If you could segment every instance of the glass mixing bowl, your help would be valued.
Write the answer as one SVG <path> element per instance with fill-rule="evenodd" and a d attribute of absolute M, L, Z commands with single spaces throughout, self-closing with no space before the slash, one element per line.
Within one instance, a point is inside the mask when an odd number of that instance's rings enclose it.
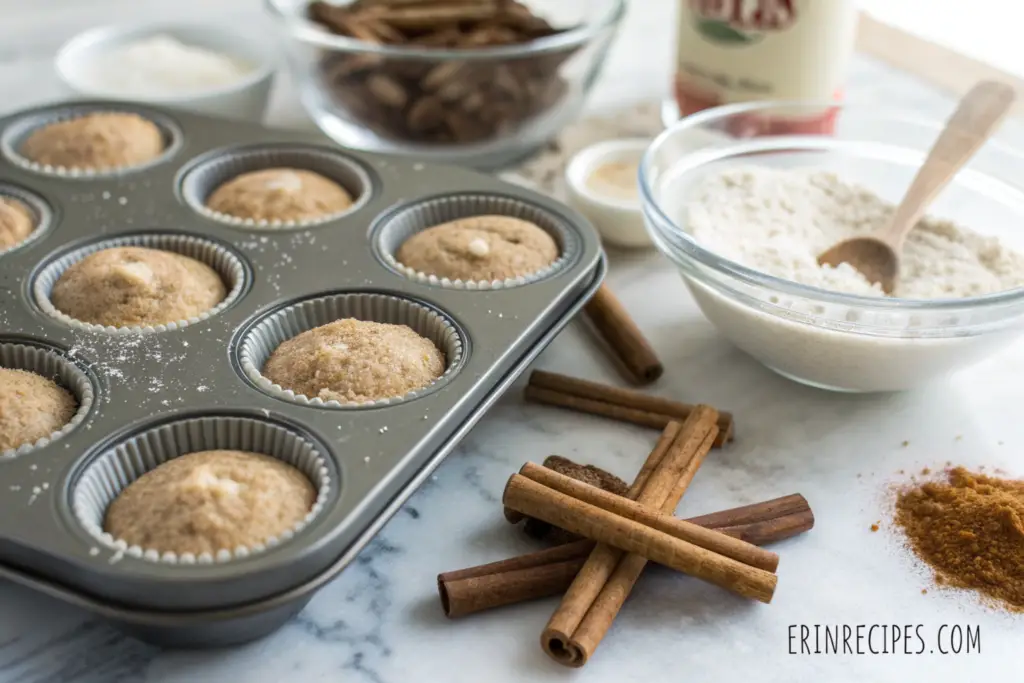
<path fill-rule="evenodd" d="M 527 155 L 551 139 L 580 113 L 586 95 L 596 80 L 625 11 L 625 0 L 565 0 L 525 3 L 556 27 L 572 27 L 561 33 L 522 44 L 459 50 L 376 44 L 332 34 L 307 18 L 308 0 L 264 0 L 287 38 L 289 65 L 305 107 L 323 131 L 341 145 L 352 148 L 486 168 L 498 168 Z"/>
<path fill-rule="evenodd" d="M 973 298 L 920 300 L 849 295 L 804 285 L 765 274 L 713 253 L 694 240 L 688 231 L 686 205 L 704 176 L 739 166 L 757 165 L 784 169 L 821 168 L 868 189 L 897 204 L 943 124 L 871 106 L 776 103 L 755 103 L 721 107 L 692 115 L 670 127 L 651 144 L 641 164 L 640 187 L 646 226 L 657 247 L 676 265 L 702 312 L 729 340 L 776 372 L 802 383 L 833 390 L 860 392 L 908 390 L 986 357 L 1018 336 L 1024 328 L 1024 287 Z M 997 141 L 989 141 L 938 197 L 927 213 L 952 220 L 976 232 L 998 238 L 1006 245 L 1024 253 L 1024 193 L 1010 180 L 1024 177 L 1024 156 Z M 836 107 L 836 128 L 832 135 L 785 133 L 772 120 L 819 115 L 825 106 Z"/>

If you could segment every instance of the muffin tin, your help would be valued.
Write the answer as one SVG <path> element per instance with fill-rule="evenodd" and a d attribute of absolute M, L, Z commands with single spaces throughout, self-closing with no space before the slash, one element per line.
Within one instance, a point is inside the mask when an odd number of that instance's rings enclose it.
<path fill-rule="evenodd" d="M 37 198 L 44 227 L 36 237 L 0 255 L 0 357 L 41 368 L 77 395 L 84 406 L 69 429 L 0 458 L 0 575 L 94 611 L 148 640 L 178 646 L 226 645 L 259 637 L 280 626 L 351 560 L 594 292 L 606 270 L 596 233 L 583 218 L 542 195 L 466 170 L 401 161 L 325 146 L 318 136 L 112 102 L 73 102 L 12 114 L 0 120 L 0 192 Z M 262 547 L 231 549 L 211 557 L 180 556 L 121 543 L 101 530 L 104 507 L 129 483 L 167 458 L 206 448 L 247 448 L 285 459 L 305 471 L 319 490 L 316 507 L 301 525 Z M 259 376 L 259 363 L 278 340 L 340 314 L 409 324 L 446 351 L 448 369 L 435 383 L 407 396 L 366 404 L 343 404 L 293 396 Z M 75 322 L 48 306 L 48 292 L 61 270 L 101 245 L 144 244 L 186 253 L 211 263 L 223 276 L 232 294 L 209 315 L 151 328 L 107 328 Z M 494 283 L 452 283 L 404 272 L 392 260 L 395 236 L 428 227 L 418 216 L 460 217 L 485 211 L 532 216 L 559 241 L 563 258 L 537 277 Z M 131 111 L 155 120 L 168 137 L 168 151 L 155 162 L 116 173 L 90 174 L 35 167 L 17 156 L 18 142 L 36 126 L 92 111 Z M 271 226 L 226 220 L 197 206 L 227 168 L 234 174 L 284 161 L 316 169 L 345 186 L 357 199 L 349 212 L 307 224 Z"/>

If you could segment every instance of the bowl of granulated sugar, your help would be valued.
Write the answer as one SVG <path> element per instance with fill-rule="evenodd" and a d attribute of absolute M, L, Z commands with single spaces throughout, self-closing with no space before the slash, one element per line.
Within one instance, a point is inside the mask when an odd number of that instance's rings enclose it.
<path fill-rule="evenodd" d="M 1024 176 L 1024 155 L 996 139 L 987 143 L 932 204 L 905 242 L 900 282 L 891 296 L 847 264 L 819 266 L 817 256 L 838 241 L 873 231 L 886 224 L 941 129 L 942 122 L 872 107 L 826 104 L 756 103 L 722 107 L 695 114 L 669 128 L 651 144 L 640 166 L 640 193 L 646 227 L 657 247 L 678 267 L 696 305 L 727 339 L 775 371 L 798 382 L 833 390 L 855 392 L 899 391 L 923 386 L 999 352 L 1024 331 L 1024 192 L 1013 180 Z M 827 107 L 835 110 L 835 130 L 829 134 L 793 134 L 776 122 L 819 115 Z"/>
<path fill-rule="evenodd" d="M 143 102 L 231 118 L 261 121 L 266 107 L 274 73 L 274 59 L 261 42 L 211 25 L 143 24 L 103 26 L 83 32 L 65 44 L 55 57 L 55 69 L 67 88 L 75 94 L 94 98 Z"/>

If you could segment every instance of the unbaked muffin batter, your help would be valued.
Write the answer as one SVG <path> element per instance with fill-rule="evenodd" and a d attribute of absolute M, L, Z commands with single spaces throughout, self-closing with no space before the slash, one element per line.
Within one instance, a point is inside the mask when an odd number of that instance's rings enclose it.
<path fill-rule="evenodd" d="M 315 502 L 316 492 L 311 482 L 302 472 L 279 459 L 262 454 L 230 450 L 209 450 L 183 455 L 162 464 L 133 482 L 113 501 L 105 515 L 104 530 L 116 538 L 145 549 L 195 555 L 255 546 L 292 529 L 307 516 Z"/>
<path fill-rule="evenodd" d="M 297 222 L 321 218 L 343 211 L 353 204 L 352 196 L 337 183 L 319 174 L 307 170 L 287 168 L 270 168 L 242 174 L 221 185 L 211 194 L 206 203 L 208 208 L 216 212 L 237 218 L 271 222 Z"/>
<path fill-rule="evenodd" d="M 83 322 L 107 326 L 154 325 L 189 319 L 210 310 L 226 298 L 226 288 L 219 275 L 209 266 L 195 259 L 172 252 L 141 247 L 116 247 L 93 253 L 68 268 L 54 285 L 50 298 L 56 308 L 67 315 Z"/>
<path fill-rule="evenodd" d="M 343 319 L 307 331 L 281 344 L 266 362 L 262 374 L 277 385 L 307 397 L 343 402 L 364 402 L 401 396 L 430 384 L 442 375 L 445 369 L 445 355 L 429 340 L 419 335 L 407 326 L 348 319 Z"/>
<path fill-rule="evenodd" d="M 164 151 L 164 140 L 159 128 L 152 122 L 136 114 L 113 112 L 100 112 L 50 124 L 33 132 L 18 151 L 26 158 L 37 163 L 62 168 L 85 170 L 117 169 L 139 165 L 157 158 Z"/>
<path fill-rule="evenodd" d="M 32 213 L 26 205 L 20 201 L 8 196 L 0 195 L 0 250 L 8 249 L 15 246 L 25 240 L 35 228 L 35 221 Z"/>
<path fill-rule="evenodd" d="M 508 216 L 484 215 L 455 220 L 429 228 L 413 235 L 399 247 L 396 257 L 401 264 L 422 273 L 452 280 L 477 281 L 501 280 L 531 275 L 552 264 L 559 256 L 558 246 L 550 234 L 535 224 Z"/>
<path fill-rule="evenodd" d="M 51 380 L 32 372 L 18 369 L 0 368 L 0 451 L 17 448 L 25 444 L 31 444 L 61 429 L 71 421 L 79 405 L 71 393 Z"/>

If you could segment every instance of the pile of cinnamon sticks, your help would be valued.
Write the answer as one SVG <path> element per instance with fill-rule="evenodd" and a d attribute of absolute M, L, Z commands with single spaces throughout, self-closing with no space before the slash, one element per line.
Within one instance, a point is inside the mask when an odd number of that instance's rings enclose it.
<path fill-rule="evenodd" d="M 769 603 L 775 588 L 778 556 L 757 546 L 800 534 L 813 526 L 813 515 L 804 497 L 795 495 L 685 520 L 675 519 L 673 512 L 708 452 L 719 439 L 720 425 L 733 423 L 708 406 L 687 406 L 684 423 L 669 419 L 658 442 L 623 497 L 530 462 L 510 478 L 502 499 L 511 522 L 525 517 L 540 520 L 584 537 L 577 541 L 516 558 L 439 575 L 438 586 L 444 612 L 451 617 L 564 592 L 562 602 L 545 627 L 541 640 L 544 651 L 566 666 L 582 666 L 596 649 L 649 560 L 713 583 L 747 597 Z M 670 406 L 675 416 L 680 413 L 679 404 Z M 561 381 L 560 390 L 574 386 Z"/>
<path fill-rule="evenodd" d="M 758 547 L 811 530 L 815 520 L 806 499 L 797 494 L 684 520 L 673 517 L 675 509 L 710 450 L 734 440 L 734 416 L 705 405 L 694 405 L 545 371 L 532 372 L 525 391 L 526 400 L 662 430 L 661 437 L 630 486 L 608 473 L 551 456 L 543 466 L 528 462 L 508 480 L 502 499 L 506 519 L 513 523 L 526 519 L 524 527 L 531 535 L 572 540 L 539 552 L 438 575 L 438 589 L 445 615 L 456 617 L 528 600 L 562 594 L 562 601 L 541 633 L 543 651 L 563 665 L 577 667 L 586 663 L 608 630 L 649 560 L 750 598 L 770 603 L 777 583 L 778 555 Z M 633 384 L 648 384 L 662 375 L 663 366 L 631 317 L 607 287 L 602 286 L 586 309 L 587 316 Z"/>

